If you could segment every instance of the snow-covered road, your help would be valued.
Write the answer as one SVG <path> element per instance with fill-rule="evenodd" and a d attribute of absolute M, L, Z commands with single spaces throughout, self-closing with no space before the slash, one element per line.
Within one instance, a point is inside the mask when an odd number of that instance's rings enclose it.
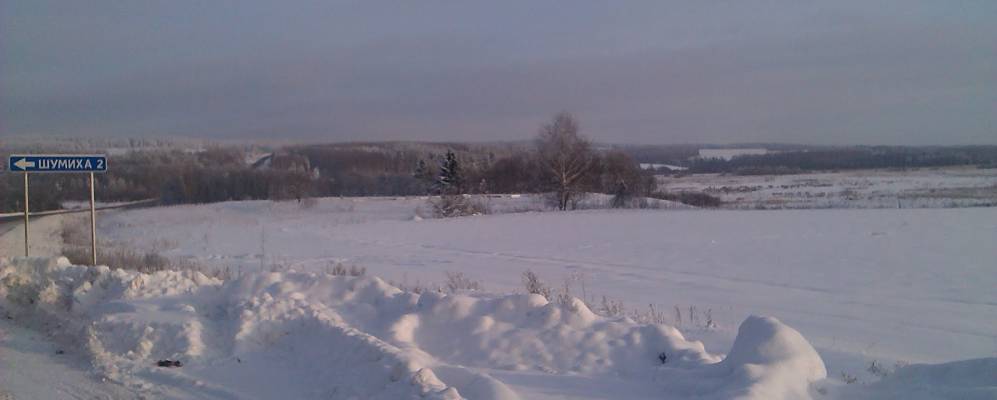
<path fill-rule="evenodd" d="M 38 332 L 20 327 L 0 315 L 0 399 L 28 400 L 35 399 L 78 399 L 82 400 L 105 399 L 131 399 L 137 397 L 119 385 L 99 381 L 90 374 L 89 364 L 78 354 L 71 349 L 62 348 Z"/>

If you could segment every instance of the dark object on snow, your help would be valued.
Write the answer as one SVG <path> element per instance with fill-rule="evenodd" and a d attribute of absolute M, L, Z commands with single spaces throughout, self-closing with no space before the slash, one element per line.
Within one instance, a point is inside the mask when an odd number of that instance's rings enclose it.
<path fill-rule="evenodd" d="M 181 367 L 182 365 L 181 361 L 177 360 L 160 360 L 156 363 L 158 367 L 168 367 L 166 368 L 175 367 Z"/>
<path fill-rule="evenodd" d="M 667 355 L 663 352 L 658 355 L 658 359 L 660 360 L 662 364 L 665 364 L 667 359 Z"/>
<path fill-rule="evenodd" d="M 64 354 L 65 352 L 64 350 L 60 349 L 59 349 L 55 351 L 55 354 L 60 355 Z"/>

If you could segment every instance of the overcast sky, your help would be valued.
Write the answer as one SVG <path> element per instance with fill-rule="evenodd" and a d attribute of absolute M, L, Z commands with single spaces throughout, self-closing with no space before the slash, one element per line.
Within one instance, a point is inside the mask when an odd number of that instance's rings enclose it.
<path fill-rule="evenodd" d="M 363 140 L 515 140 L 533 137 L 539 124 L 561 109 L 576 113 L 586 135 L 604 142 L 665 143 L 786 142 L 822 144 L 997 144 L 997 1 L 836 0 L 832 1 L 481 1 L 75 1 L 0 1 L 0 135 L 158 136 L 177 135 L 217 138 L 294 138 L 330 141 Z"/>

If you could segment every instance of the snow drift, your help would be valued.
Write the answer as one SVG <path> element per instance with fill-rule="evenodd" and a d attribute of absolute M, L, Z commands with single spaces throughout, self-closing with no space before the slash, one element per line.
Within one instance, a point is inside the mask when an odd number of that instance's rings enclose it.
<path fill-rule="evenodd" d="M 727 358 L 708 353 L 700 342 L 686 340 L 678 330 L 664 325 L 639 325 L 627 319 L 611 319 L 595 315 L 580 299 L 554 304 L 537 295 L 457 295 L 404 292 L 375 277 L 345 277 L 322 273 L 250 273 L 224 283 L 191 271 L 147 274 L 96 267 L 73 266 L 65 259 L 0 259 L 0 306 L 18 322 L 51 332 L 59 339 L 85 349 L 99 375 L 158 397 L 261 398 L 363 398 L 516 399 L 520 397 L 504 383 L 487 374 L 487 370 L 536 371 L 553 374 L 580 374 L 660 383 L 663 397 L 770 399 L 808 398 L 810 383 L 826 377 L 823 361 L 798 332 L 772 318 L 750 317 L 743 324 Z M 184 367 L 167 369 L 154 366 L 157 359 L 182 359 Z"/>
<path fill-rule="evenodd" d="M 933 365 L 923 364 L 915 364 L 902 367 L 880 381 L 867 385 L 850 385 L 842 387 L 834 393 L 835 397 L 844 399 L 871 400 L 974 400 L 997 399 L 997 358 L 980 358 Z"/>
<path fill-rule="evenodd" d="M 800 333 L 781 323 L 775 318 L 750 316 L 741 325 L 731 351 L 718 367 L 723 373 L 735 378 L 736 385 L 730 385 L 731 398 L 807 398 L 808 387 L 807 383 L 826 378 L 827 373 L 823 362 L 815 350 L 803 337 Z"/>

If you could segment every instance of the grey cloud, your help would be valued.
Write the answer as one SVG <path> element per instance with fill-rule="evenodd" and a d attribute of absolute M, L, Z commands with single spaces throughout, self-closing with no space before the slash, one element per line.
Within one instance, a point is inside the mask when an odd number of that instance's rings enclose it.
<path fill-rule="evenodd" d="M 822 8 L 788 2 L 678 4 L 661 2 L 632 3 L 612 7 L 596 2 L 441 5 L 437 3 L 291 3 L 285 6 L 242 2 L 97 3 L 93 6 L 67 11 L 58 4 L 5 6 L 0 12 L 0 50 L 15 57 L 0 58 L 0 134 L 131 135 L 179 134 L 214 137 L 256 137 L 280 135 L 327 140 L 487 140 L 528 138 L 542 121 L 563 108 L 579 115 L 586 133 L 601 141 L 650 143 L 780 141 L 822 143 L 954 144 L 996 142 L 997 87 L 992 70 L 997 63 L 997 30 L 978 14 L 994 10 L 984 2 L 964 11 L 930 3 L 898 2 L 909 9 L 904 14 L 862 2 Z"/>

